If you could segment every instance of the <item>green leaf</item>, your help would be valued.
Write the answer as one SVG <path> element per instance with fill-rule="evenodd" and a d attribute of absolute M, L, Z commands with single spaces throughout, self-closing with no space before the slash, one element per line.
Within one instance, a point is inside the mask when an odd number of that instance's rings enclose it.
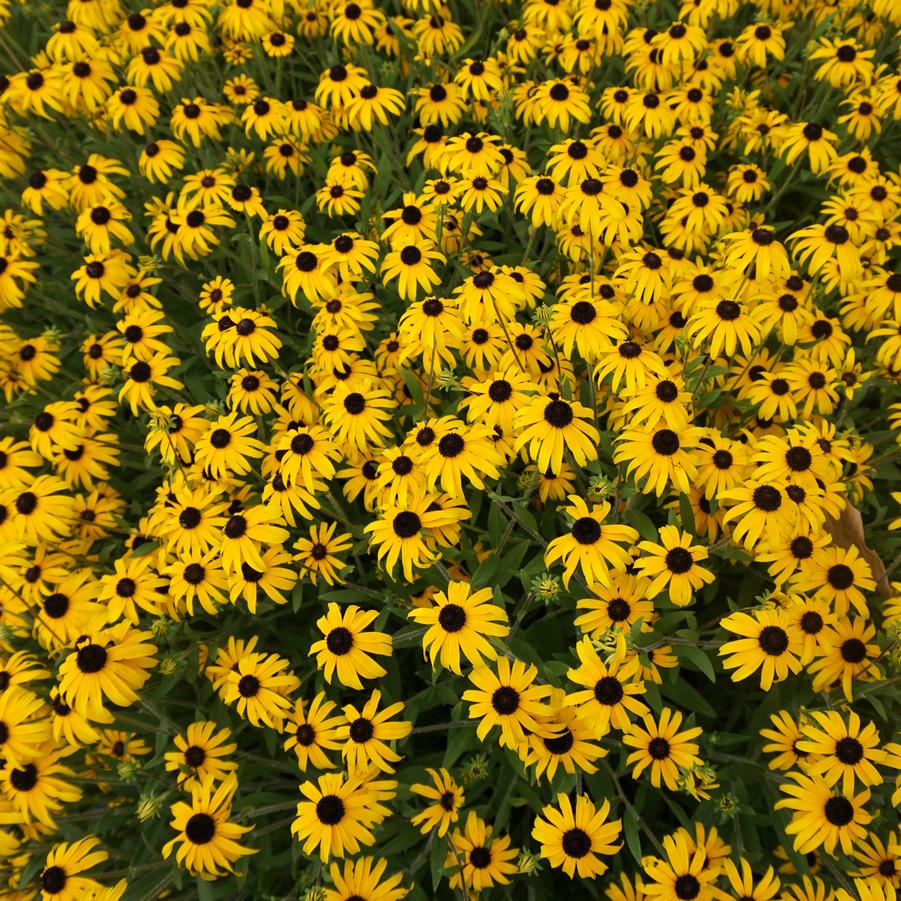
<path fill-rule="evenodd" d="M 329 601 L 337 603 L 359 603 L 361 599 L 360 592 L 350 589 L 337 589 L 319 594 L 319 600 L 324 601 Z"/>
<path fill-rule="evenodd" d="M 450 769 L 465 752 L 476 745 L 475 723 L 473 722 L 472 727 L 459 727 L 451 730 L 449 739 L 442 766 Z"/>
<path fill-rule="evenodd" d="M 712 683 L 716 683 L 716 677 L 713 665 L 710 659 L 702 648 L 692 645 L 681 645 L 676 648 L 676 655 L 680 658 L 688 661 L 693 664 L 694 668 L 703 673 Z"/>
<path fill-rule="evenodd" d="M 716 712 L 703 696 L 683 679 L 675 679 L 663 686 L 663 695 L 669 700 L 688 710 L 692 710 L 711 719 L 716 719 Z"/>
<path fill-rule="evenodd" d="M 444 842 L 437 838 L 437 833 L 434 833 L 434 839 L 430 854 L 430 866 L 433 888 L 433 892 L 436 891 L 443 878 L 444 868 L 444 861 L 446 854 L 446 848 Z"/>
<path fill-rule="evenodd" d="M 626 523 L 634 527 L 643 539 L 654 542 L 658 541 L 658 529 L 647 515 L 640 511 L 632 509 L 626 512 L 625 519 Z"/>
<path fill-rule="evenodd" d="M 750 561 L 750 557 L 743 549 L 725 545 L 713 551 L 713 556 L 719 556 L 728 559 L 743 561 Z"/>
<path fill-rule="evenodd" d="M 291 599 L 291 606 L 294 613 L 298 613 L 303 601 L 303 582 L 301 581 L 296 584 L 292 592 Z"/>
<path fill-rule="evenodd" d="M 680 515 L 684 529 L 696 534 L 696 526 L 694 516 L 688 496 L 684 493 L 679 496 L 679 503 Z"/>
<path fill-rule="evenodd" d="M 624 834 L 626 844 L 635 862 L 640 865 L 642 860 L 642 853 L 638 818 L 631 809 L 627 809 L 623 818 Z"/>
<path fill-rule="evenodd" d="M 152 541 L 139 545 L 136 549 L 131 552 L 131 557 L 139 557 L 144 556 L 159 548 L 159 542 L 154 542 Z"/>

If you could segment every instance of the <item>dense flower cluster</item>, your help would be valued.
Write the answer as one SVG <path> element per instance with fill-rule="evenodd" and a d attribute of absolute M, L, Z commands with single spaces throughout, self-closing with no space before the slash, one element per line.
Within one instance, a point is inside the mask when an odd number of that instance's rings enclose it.
<path fill-rule="evenodd" d="M 70 0 L 65 4 L 0 2 L 0 724 L 0 899 L 58 901 L 179 898 L 303 898 L 309 901 L 587 897 L 626 901 L 893 901 L 901 879 L 901 595 L 898 517 L 901 443 L 901 4 L 896 0 L 673 0 L 652 4 L 627 0 L 334 0 Z"/>

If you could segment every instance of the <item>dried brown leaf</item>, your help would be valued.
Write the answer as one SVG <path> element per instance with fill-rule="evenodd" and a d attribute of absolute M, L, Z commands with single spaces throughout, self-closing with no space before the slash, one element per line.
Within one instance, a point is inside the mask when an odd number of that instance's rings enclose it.
<path fill-rule="evenodd" d="M 877 584 L 877 589 L 883 597 L 892 597 L 892 592 L 883 562 L 879 555 L 866 544 L 864 528 L 861 512 L 852 504 L 848 502 L 838 519 L 827 518 L 825 526 L 836 545 L 843 548 L 856 547 L 871 569 L 873 577 Z"/>

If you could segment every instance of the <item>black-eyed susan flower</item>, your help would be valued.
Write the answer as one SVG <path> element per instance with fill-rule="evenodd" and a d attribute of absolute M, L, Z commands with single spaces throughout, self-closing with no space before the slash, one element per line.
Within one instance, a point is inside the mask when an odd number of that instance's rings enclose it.
<path fill-rule="evenodd" d="M 265 573 L 268 567 L 262 555 L 264 548 L 282 546 L 288 537 L 288 531 L 283 527 L 281 515 L 278 510 L 264 504 L 258 504 L 252 507 L 240 508 L 227 519 L 220 534 L 220 551 L 222 566 L 228 574 L 247 566 L 259 573 Z"/>
<path fill-rule="evenodd" d="M 778 137 L 781 152 L 788 166 L 798 160 L 802 154 L 807 154 L 811 172 L 817 174 L 826 170 L 836 157 L 835 145 L 838 140 L 838 136 L 818 122 L 799 122 L 782 128 Z"/>
<path fill-rule="evenodd" d="M 750 549 L 761 543 L 763 550 L 768 550 L 773 543 L 774 537 L 790 520 L 782 489 L 773 484 L 761 483 L 751 480 L 744 484 L 723 492 L 721 498 L 726 502 L 733 501 L 725 515 L 725 522 L 736 521 L 733 533 L 735 540 L 741 542 Z"/>
<path fill-rule="evenodd" d="M 300 564 L 302 577 L 316 585 L 320 577 L 326 584 L 333 585 L 342 581 L 338 573 L 345 563 L 336 555 L 351 548 L 351 534 L 343 532 L 336 534 L 337 522 L 328 524 L 321 523 L 310 528 L 308 537 L 300 537 L 293 546 L 297 552 L 294 557 Z"/>
<path fill-rule="evenodd" d="M 219 366 L 237 366 L 243 363 L 252 366 L 268 362 L 277 356 L 282 345 L 282 341 L 274 330 L 276 326 L 275 320 L 265 312 L 239 307 L 230 307 L 215 316 L 214 321 L 205 326 L 201 336 L 206 343 L 207 350 L 213 354 Z"/>
<path fill-rule="evenodd" d="M 114 562 L 114 572 L 100 577 L 96 599 L 105 606 L 109 622 L 113 623 L 122 618 L 136 625 L 139 621 L 139 610 L 159 615 L 165 592 L 165 581 L 159 577 L 155 570 L 153 557 L 121 558 Z"/>
<path fill-rule="evenodd" d="M 318 424 L 289 430 L 279 437 L 275 445 L 275 451 L 279 458 L 278 463 L 279 473 L 286 484 L 301 484 L 311 491 L 315 490 L 317 479 L 330 479 L 335 473 L 335 462 L 340 458 L 340 454 L 326 429 Z"/>
<path fill-rule="evenodd" d="M 303 241 L 306 228 L 303 218 L 300 214 L 293 210 L 279 209 L 276 213 L 266 218 L 260 230 L 260 236 L 275 253 L 282 255 L 301 245 Z"/>
<path fill-rule="evenodd" d="M 242 836 L 251 831 L 252 827 L 239 825 L 231 821 L 233 795 L 237 788 L 237 779 L 231 775 L 218 784 L 208 779 L 192 787 L 190 802 L 178 801 L 172 805 L 170 825 L 178 834 L 163 847 L 163 855 L 168 858 L 174 850 L 176 862 L 191 874 L 209 880 L 234 872 L 234 865 L 243 857 L 257 852 L 239 843 Z"/>
<path fill-rule="evenodd" d="M 10 765 L 20 767 L 41 756 L 47 743 L 51 738 L 51 728 L 49 720 L 43 715 L 45 708 L 40 698 L 28 690 L 21 688 L 13 688 L 0 693 L 0 736 L 3 740 L 0 744 L 0 750 Z"/>
<path fill-rule="evenodd" d="M 398 292 L 402 300 L 411 301 L 416 299 L 420 291 L 429 292 L 440 283 L 440 278 L 433 266 L 446 261 L 446 257 L 429 242 L 421 241 L 417 243 L 409 243 L 391 250 L 383 259 L 380 270 L 383 283 L 387 285 L 396 279 Z"/>
<path fill-rule="evenodd" d="M 318 847 L 320 859 L 326 861 L 334 857 L 342 858 L 359 852 L 362 846 L 370 846 L 376 842 L 371 828 L 390 812 L 371 791 L 364 774 L 345 778 L 339 774 L 323 774 L 316 782 L 308 781 L 301 784 L 300 788 L 303 798 L 297 805 L 297 815 L 290 829 L 302 845 L 305 853 L 309 855 Z"/>
<path fill-rule="evenodd" d="M 759 341 L 761 333 L 759 324 L 750 314 L 750 310 L 737 299 L 702 300 L 687 321 L 686 330 L 692 337 L 696 348 L 704 348 L 714 359 L 724 353 L 728 356 L 733 356 L 739 348 L 745 355 L 749 354 Z"/>
<path fill-rule="evenodd" d="M 684 895 L 696 901 L 722 901 L 726 896 L 715 884 L 719 869 L 711 865 L 704 847 L 696 847 L 689 833 L 683 831 L 663 838 L 663 855 L 647 858 L 643 866 L 648 879 L 642 882 L 642 894 L 647 897 L 667 901 L 681 901 L 680 896 Z"/>
<path fill-rule="evenodd" d="M 191 260 L 198 260 L 210 254 L 220 239 L 214 228 L 233 228 L 236 222 L 220 205 L 212 205 L 201 207 L 190 205 L 183 201 L 179 201 L 177 206 L 171 211 L 169 219 L 176 228 L 173 245 L 173 252 L 177 260 L 184 265 L 186 257 Z"/>
<path fill-rule="evenodd" d="M 385 444 L 391 433 L 387 425 L 394 403 L 386 389 L 376 379 L 364 379 L 355 384 L 338 384 L 325 401 L 323 410 L 324 420 L 334 438 L 357 453 L 364 453 Z"/>
<path fill-rule="evenodd" d="M 677 433 L 669 428 L 659 427 L 655 429 L 624 429 L 619 438 L 618 445 L 614 453 L 614 462 L 625 462 L 627 471 L 645 488 L 660 496 L 664 494 L 668 487 L 674 487 L 683 492 L 688 492 L 690 482 L 698 474 L 693 452 L 701 436 L 700 430 L 690 427 Z"/>
<path fill-rule="evenodd" d="M 714 574 L 700 564 L 708 558 L 707 548 L 692 543 L 692 536 L 687 532 L 680 533 L 676 526 L 666 525 L 659 529 L 660 544 L 648 541 L 641 542 L 638 547 L 649 556 L 641 556 L 634 564 L 641 575 L 650 580 L 647 590 L 648 596 L 654 597 L 665 589 L 671 601 L 678 606 L 685 606 L 691 602 L 692 595 L 704 585 L 714 581 Z"/>
<path fill-rule="evenodd" d="M 639 667 L 637 657 L 626 660 L 614 655 L 605 661 L 601 659 L 589 638 L 583 638 L 575 647 L 581 665 L 568 670 L 567 677 L 581 688 L 567 694 L 567 701 L 580 709 L 590 711 L 590 720 L 596 731 L 596 736 L 603 736 L 613 727 L 622 731 L 630 729 L 630 715 L 641 716 L 647 711 L 646 705 L 637 697 L 645 692 L 645 686 L 639 675 Z"/>
<path fill-rule="evenodd" d="M 300 681 L 289 669 L 290 662 L 276 654 L 250 653 L 238 659 L 236 667 L 229 672 L 224 683 L 219 691 L 224 701 L 235 706 L 239 714 L 255 726 L 265 725 L 280 731 L 282 723 L 291 708 L 290 694 L 299 687 Z"/>
<path fill-rule="evenodd" d="M 832 787 L 820 776 L 810 776 L 800 773 L 789 773 L 790 781 L 783 783 L 779 788 L 789 797 L 781 798 L 774 804 L 776 809 L 788 809 L 792 811 L 792 819 L 786 828 L 786 833 L 793 837 L 793 847 L 798 852 L 804 854 L 822 847 L 830 855 L 838 845 L 844 853 L 850 853 L 855 842 L 866 837 L 866 826 L 873 819 L 864 806 L 870 801 L 870 792 L 865 790 L 855 795 L 845 796 Z"/>
<path fill-rule="evenodd" d="M 240 416 L 236 413 L 231 413 L 213 421 L 197 440 L 194 450 L 197 461 L 216 476 L 228 474 L 241 475 L 251 470 L 251 460 L 261 457 L 266 449 L 263 443 L 252 436 L 257 430 L 257 425 L 250 417 Z"/>
<path fill-rule="evenodd" d="M 325 901 L 349 901 L 354 898 L 377 898 L 381 901 L 399 901 L 406 895 L 407 889 L 402 885 L 403 873 L 397 873 L 384 877 L 389 862 L 385 859 L 365 856 L 353 861 L 346 861 L 341 868 L 337 863 L 330 866 L 330 874 L 334 888 L 325 888 Z"/>
<path fill-rule="evenodd" d="M 97 893 L 103 891 L 103 885 L 91 877 L 80 874 L 108 860 L 108 854 L 100 846 L 100 839 L 95 836 L 89 836 L 74 842 L 55 844 L 48 853 L 44 867 L 38 878 L 43 896 L 58 901 L 68 901 L 81 897 L 97 897 Z"/>
<path fill-rule="evenodd" d="M 463 497 L 463 477 L 480 489 L 484 488 L 484 476 L 495 480 L 500 476 L 499 466 L 503 464 L 503 459 L 491 442 L 492 430 L 484 426 L 466 426 L 458 420 L 450 418 L 441 421 L 437 430 L 436 439 L 422 455 L 429 490 L 435 490 L 436 486 L 453 497 Z"/>
<path fill-rule="evenodd" d="M 134 83 L 112 92 L 107 102 L 108 115 L 115 129 L 121 126 L 139 135 L 145 135 L 150 128 L 155 125 L 160 115 L 160 106 L 152 91 L 148 88 Z"/>
<path fill-rule="evenodd" d="M 769 743 L 763 746 L 764 753 L 775 755 L 768 763 L 769 769 L 780 770 L 791 770 L 797 767 L 805 767 L 808 754 L 797 746 L 803 736 L 800 723 L 787 710 L 781 710 L 776 713 L 770 715 L 770 722 L 773 728 L 761 729 L 759 734 Z"/>
<path fill-rule="evenodd" d="M 591 411 L 576 400 L 568 401 L 555 393 L 550 395 L 536 395 L 516 414 L 515 425 L 519 433 L 515 442 L 515 450 L 527 449 L 530 457 L 541 470 L 559 472 L 562 466 L 565 452 L 569 452 L 579 466 L 596 458 L 599 434 L 592 422 Z"/>
<path fill-rule="evenodd" d="M 661 357 L 649 347 L 645 347 L 628 335 L 613 348 L 602 347 L 598 355 L 598 361 L 594 368 L 594 377 L 599 384 L 604 382 L 609 376 L 613 391 L 618 391 L 621 385 L 625 385 L 630 394 L 634 394 L 645 388 L 653 377 L 664 379 L 669 375 Z"/>
<path fill-rule="evenodd" d="M 35 416 L 28 433 L 28 441 L 34 451 L 46 460 L 52 460 L 59 450 L 75 450 L 78 446 L 82 435 L 77 423 L 78 407 L 70 401 L 56 401 L 44 405 Z M 18 487 L 32 481 L 30 477 L 13 480 Z"/>
<path fill-rule="evenodd" d="M 343 710 L 345 721 L 338 729 L 336 737 L 343 742 L 342 753 L 349 773 L 368 772 L 373 767 L 386 773 L 393 772 L 395 764 L 402 759 L 387 743 L 397 741 L 407 737 L 412 730 L 412 723 L 394 718 L 404 710 L 403 701 L 390 704 L 380 711 L 381 692 L 375 689 L 360 710 L 352 705 L 345 706 Z"/>
<path fill-rule="evenodd" d="M 595 761 L 606 756 L 607 751 L 597 744 L 595 727 L 583 710 L 569 704 L 563 689 L 552 689 L 548 704 L 549 710 L 538 719 L 541 728 L 538 734 L 527 734 L 525 741 L 515 749 L 527 768 L 533 767 L 538 778 L 545 776 L 552 782 L 560 769 L 570 774 L 578 772 L 592 774 L 597 771 Z"/>
<path fill-rule="evenodd" d="M 366 272 L 374 272 L 376 267 L 376 259 L 378 255 L 378 245 L 373 241 L 368 241 L 355 232 L 346 232 L 337 236 L 331 243 L 327 256 L 329 261 L 337 266 L 338 273 L 345 279 L 362 276 Z M 339 297 L 343 295 L 349 307 L 352 299 L 362 301 L 369 295 L 360 295 L 350 291 L 339 291 Z M 333 298 L 326 302 L 326 311 L 337 300 L 341 304 L 341 299 Z M 362 303 L 360 310 L 373 308 L 370 304 Z M 367 319 L 362 315 L 358 321 Z"/>
<path fill-rule="evenodd" d="M 543 561 L 547 566 L 562 558 L 565 564 L 563 580 L 566 587 L 577 567 L 590 587 L 596 584 L 607 585 L 610 581 L 610 570 L 625 571 L 631 562 L 631 554 L 620 545 L 636 541 L 638 537 L 637 531 L 629 526 L 605 522 L 611 511 L 611 505 L 605 502 L 589 507 L 584 500 L 576 495 L 570 495 L 570 505 L 562 509 L 572 518 L 570 534 L 558 537 L 548 544 Z"/>
<path fill-rule="evenodd" d="M 235 373 L 229 381 L 228 404 L 241 412 L 259 415 L 272 412 L 276 404 L 277 383 L 264 372 L 260 370 L 250 371 L 245 368 Z"/>
<path fill-rule="evenodd" d="M 49 209 L 58 210 L 68 205 L 69 199 L 68 191 L 71 179 L 71 174 L 59 169 L 35 169 L 29 176 L 21 195 L 22 204 L 33 212 L 39 215 L 43 212 L 45 203 Z"/>
<path fill-rule="evenodd" d="M 469 511 L 455 504 L 434 508 L 434 498 L 426 493 L 409 497 L 406 503 L 398 503 L 385 507 L 376 521 L 366 526 L 363 530 L 370 534 L 370 543 L 378 548 L 378 559 L 384 561 L 389 573 L 393 573 L 399 561 L 406 581 L 413 582 L 414 570 L 424 568 L 436 559 L 434 534 L 435 530 L 445 528 L 469 518 Z"/>
<path fill-rule="evenodd" d="M 4 488 L 17 487 L 28 483 L 33 479 L 30 470 L 41 467 L 41 457 L 36 453 L 23 441 L 18 441 L 10 436 L 0 438 L 0 485 Z"/>
<path fill-rule="evenodd" d="M 376 124 L 388 126 L 390 117 L 396 117 L 403 113 L 405 102 L 404 94 L 395 89 L 368 83 L 360 87 L 356 97 L 345 107 L 345 114 L 352 128 L 358 131 L 371 131 Z"/>
<path fill-rule="evenodd" d="M 493 591 L 489 588 L 473 591 L 467 582 L 452 580 L 445 591 L 439 591 L 432 598 L 433 606 L 413 609 L 409 615 L 411 619 L 429 627 L 423 637 L 423 646 L 427 656 L 434 661 L 439 660 L 443 666 L 457 674 L 461 675 L 461 653 L 474 666 L 481 666 L 488 660 L 495 660 L 498 652 L 488 638 L 504 638 L 510 632 L 505 611 L 493 603 Z"/>
<path fill-rule="evenodd" d="M 27 826 L 39 825 L 51 830 L 55 828 L 54 816 L 67 804 L 79 801 L 82 796 L 81 790 L 68 781 L 74 774 L 70 768 L 60 763 L 61 751 L 45 746 L 41 755 L 20 766 L 7 766 L 0 775 L 0 790 L 19 818 Z"/>
<path fill-rule="evenodd" d="M 224 781 L 237 770 L 237 763 L 230 759 L 238 746 L 230 740 L 232 732 L 227 728 L 217 728 L 216 723 L 209 721 L 199 721 L 190 724 L 183 734 L 179 733 L 174 739 L 175 750 L 165 753 L 165 766 L 167 771 L 178 773 L 179 786 L 189 791 L 209 780 L 215 783 Z"/>
<path fill-rule="evenodd" d="M 759 226 L 748 231 L 735 231 L 723 237 L 726 250 L 724 261 L 726 265 L 744 273 L 753 265 L 757 279 L 788 277 L 791 272 L 790 261 L 786 249 L 777 239 L 774 231 L 764 226 Z"/>
<path fill-rule="evenodd" d="M 149 677 L 149 671 L 156 666 L 156 646 L 149 641 L 151 633 L 134 629 L 126 620 L 106 628 L 90 630 L 78 639 L 73 649 L 62 662 L 59 671 L 59 689 L 76 712 L 85 718 L 102 721 L 104 716 L 103 701 L 108 699 L 119 706 L 129 706 L 140 699 L 137 693 Z"/>
<path fill-rule="evenodd" d="M 419 114 L 420 120 L 425 126 L 437 122 L 443 125 L 449 125 L 459 121 L 463 114 L 465 107 L 460 95 L 460 91 L 457 85 L 453 83 L 435 83 L 431 85 L 416 89 L 415 111 Z"/>
<path fill-rule="evenodd" d="M 555 803 L 545 806 L 533 825 L 532 836 L 541 846 L 541 856 L 549 862 L 552 867 L 559 867 L 571 878 L 595 878 L 605 872 L 608 868 L 599 855 L 610 856 L 615 854 L 621 846 L 617 841 L 621 832 L 621 820 L 608 821 L 611 806 L 606 800 L 597 808 L 584 793 L 577 796 L 574 804 L 566 794 L 559 793 Z"/>
<path fill-rule="evenodd" d="M 890 835 L 885 841 L 871 832 L 866 841 L 858 842 L 853 853 L 858 862 L 860 874 L 884 885 L 888 884 L 896 888 L 901 878 L 899 867 L 901 860 L 901 848 L 895 835 Z"/>
<path fill-rule="evenodd" d="M 524 740 L 524 730 L 541 735 L 552 735 L 554 730 L 541 726 L 539 719 L 550 712 L 546 702 L 551 690 L 549 686 L 536 684 L 537 668 L 518 660 L 511 662 L 505 657 L 498 657 L 494 669 L 487 665 L 476 668 L 469 676 L 471 683 L 476 687 L 464 691 L 462 699 L 470 704 L 469 717 L 480 721 L 476 732 L 482 741 L 495 725 L 501 728 L 500 741 L 502 745 L 515 748 Z"/>
<path fill-rule="evenodd" d="M 12 533 L 18 539 L 32 546 L 41 544 L 48 536 L 63 536 L 72 528 L 74 515 L 74 502 L 63 481 L 53 476 L 40 475 L 19 486 L 0 491 L 0 503 L 4 503 Z"/>
<path fill-rule="evenodd" d="M 209 36 L 199 19 L 202 19 L 202 13 L 195 17 L 193 23 L 185 19 L 173 23 L 172 28 L 165 40 L 165 47 L 172 52 L 175 58 L 181 62 L 185 62 L 189 60 L 198 61 L 203 54 L 208 54 L 211 49 Z"/>
<path fill-rule="evenodd" d="M 450 882 L 452 889 L 463 885 L 477 893 L 498 884 L 505 885 L 510 884 L 510 876 L 517 871 L 515 861 L 519 850 L 511 846 L 510 836 L 504 835 L 494 835 L 494 828 L 476 815 L 474 811 L 469 811 L 463 832 L 456 830 L 450 836 L 450 849 L 445 860 L 445 866 L 457 868 Z"/>
<path fill-rule="evenodd" d="M 455 781 L 448 770 L 442 767 L 438 770 L 426 768 L 432 784 L 418 783 L 412 785 L 410 790 L 415 794 L 431 802 L 425 809 L 411 818 L 411 823 L 419 828 L 423 834 L 428 834 L 435 830 L 440 837 L 444 837 L 452 825 L 458 821 L 461 810 L 465 802 L 465 795 L 463 790 Z"/>
<path fill-rule="evenodd" d="M 335 768 L 335 763 L 328 757 L 328 752 L 337 752 L 341 747 L 337 729 L 345 721 L 341 715 L 332 715 L 336 708 L 336 704 L 326 698 L 324 692 L 318 692 L 308 706 L 303 699 L 296 700 L 294 708 L 285 721 L 285 733 L 287 737 L 284 744 L 285 750 L 289 751 L 293 750 L 301 770 L 305 772 L 309 765 L 320 770 Z"/>
<path fill-rule="evenodd" d="M 872 680 L 880 674 L 875 662 L 881 653 L 878 645 L 873 640 L 876 634 L 874 626 L 864 618 L 851 617 L 840 619 L 824 631 L 822 643 L 817 647 L 814 660 L 807 668 L 813 679 L 814 690 L 820 690 L 839 683 L 846 699 L 852 700 L 854 680 Z"/>
<path fill-rule="evenodd" d="M 830 603 L 834 611 L 841 616 L 848 614 L 852 607 L 857 614 L 866 616 L 867 604 L 864 592 L 873 591 L 876 586 L 869 566 L 855 547 L 843 548 L 822 546 L 813 548 L 809 557 L 801 561 L 799 573 L 792 580 L 793 589 L 809 593 Z"/>
<path fill-rule="evenodd" d="M 294 304 L 299 292 L 311 303 L 317 303 L 334 293 L 336 285 L 333 277 L 329 271 L 333 264 L 326 255 L 327 245 L 303 244 L 296 252 L 284 256 L 277 266 L 283 270 L 283 290 Z"/>
<path fill-rule="evenodd" d="M 363 192 L 340 183 L 326 182 L 326 184 L 316 192 L 317 207 L 327 215 L 334 218 L 346 216 L 353 216 L 359 212 L 363 196 Z"/>
<path fill-rule="evenodd" d="M 411 359 L 420 358 L 427 372 L 431 372 L 438 366 L 446 365 L 453 367 L 456 361 L 453 351 L 461 347 L 463 329 L 456 302 L 429 296 L 413 304 L 402 316 L 398 324 L 399 351 L 397 357 L 398 364 Z"/>
<path fill-rule="evenodd" d="M 653 604 L 645 597 L 643 581 L 628 573 L 615 571 L 611 573 L 609 586 L 596 584 L 592 590 L 595 596 L 581 599 L 577 602 L 577 609 L 589 611 L 576 617 L 575 625 L 584 632 L 594 637 L 598 637 L 609 629 L 630 630 L 639 619 L 649 623 L 653 618 Z"/>
<path fill-rule="evenodd" d="M 181 485 L 173 490 L 170 504 L 166 517 L 161 524 L 161 535 L 176 553 L 204 551 L 211 549 L 219 542 L 219 532 L 225 524 L 226 502 L 218 497 L 216 493 L 204 487 L 194 489 Z"/>
<path fill-rule="evenodd" d="M 344 107 L 353 99 L 355 95 L 368 81 L 367 72 L 360 66 L 338 64 L 333 66 L 322 73 L 314 95 L 317 103 L 321 103 L 327 108 Z"/>
<path fill-rule="evenodd" d="M 723 628 L 742 637 L 725 643 L 719 650 L 724 668 L 735 671 L 730 675 L 734 682 L 748 677 L 759 670 L 761 688 L 767 692 L 774 682 L 782 681 L 801 670 L 801 642 L 797 631 L 789 621 L 787 614 L 782 609 L 762 609 L 752 613 L 736 612 L 720 621 Z"/>
<path fill-rule="evenodd" d="M 375 661 L 374 656 L 392 656 L 391 637 L 384 633 L 367 629 L 379 616 L 379 611 L 363 611 L 353 604 L 342 609 L 336 604 L 330 602 L 326 615 L 317 620 L 317 628 L 324 637 L 310 645 L 310 656 L 314 656 L 327 682 L 331 682 L 335 675 L 342 685 L 362 690 L 362 679 L 374 679 L 385 675 L 385 669 Z"/>
<path fill-rule="evenodd" d="M 38 660 L 33 654 L 26 651 L 17 651 L 7 656 L 0 658 L 0 683 L 4 692 L 11 687 L 28 687 L 28 683 L 49 678 L 49 672 L 45 669 L 41 668 Z"/>
<path fill-rule="evenodd" d="M 840 224 L 821 224 L 817 223 L 792 233 L 789 238 L 790 243 L 794 244 L 794 251 L 799 263 L 806 266 L 811 276 L 821 274 L 833 260 L 841 277 L 849 281 L 860 276 L 862 272 L 860 254 L 847 228 Z"/>
<path fill-rule="evenodd" d="M 625 746 L 636 749 L 628 755 L 627 764 L 633 767 L 633 778 L 637 778 L 649 768 L 651 783 L 655 788 L 663 784 L 672 791 L 676 790 L 680 770 L 688 769 L 699 764 L 698 744 L 691 740 L 702 734 L 701 727 L 692 727 L 679 731 L 683 721 L 682 712 L 665 707 L 656 721 L 651 713 L 644 714 L 640 723 L 632 724 L 621 740 Z"/>
<path fill-rule="evenodd" d="M 90 307 L 98 307 L 102 301 L 102 296 L 118 297 L 127 286 L 134 275 L 124 251 L 113 249 L 106 255 L 98 255 L 90 254 L 84 258 L 84 262 L 70 277 L 74 281 L 76 294 Z"/>
<path fill-rule="evenodd" d="M 800 635 L 802 643 L 801 660 L 805 666 L 813 660 L 828 634 L 827 627 L 835 624 L 837 618 L 824 601 L 802 595 L 788 595 L 788 602 L 784 605 L 789 617 L 790 624 L 794 626 Z"/>
<path fill-rule="evenodd" d="M 856 784 L 871 787 L 881 785 L 884 779 L 875 766 L 886 761 L 884 753 L 880 748 L 879 734 L 872 721 L 862 726 L 860 717 L 852 711 L 847 714 L 847 720 L 837 711 L 812 711 L 809 720 L 801 726 L 802 735 L 796 746 L 800 752 L 812 755 L 807 771 L 810 775 L 823 777 L 828 785 L 835 786 L 840 782 L 842 793 L 846 796 L 852 795 Z"/>
<path fill-rule="evenodd" d="M 297 583 L 298 579 L 295 569 L 290 564 L 292 559 L 290 554 L 277 546 L 264 549 L 261 553 L 262 568 L 255 568 L 245 561 L 238 567 L 228 572 L 228 586 L 230 600 L 234 603 L 240 598 L 244 600 L 251 614 L 256 615 L 258 601 L 264 597 L 276 604 L 283 605 L 287 603 L 289 594 Z"/>

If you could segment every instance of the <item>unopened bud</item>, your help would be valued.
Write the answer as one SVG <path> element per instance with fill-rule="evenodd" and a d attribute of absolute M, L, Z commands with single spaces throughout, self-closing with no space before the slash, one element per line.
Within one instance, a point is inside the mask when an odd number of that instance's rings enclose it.
<path fill-rule="evenodd" d="M 739 806 L 737 798 L 732 794 L 727 793 L 720 796 L 717 801 L 717 805 L 720 813 L 724 819 L 734 817 L 738 812 Z"/>
<path fill-rule="evenodd" d="M 119 367 L 110 365 L 103 369 L 99 374 L 98 380 L 100 384 L 108 387 L 118 384 L 121 380 L 121 371 Z"/>
<path fill-rule="evenodd" d="M 559 580 L 555 576 L 548 574 L 544 574 L 534 578 L 531 584 L 531 588 L 536 597 L 546 603 L 556 600 L 560 594 L 560 585 Z"/>
<path fill-rule="evenodd" d="M 158 672 L 163 676 L 169 676 L 175 673 L 178 667 L 178 662 L 170 656 L 166 656 L 161 659 L 158 668 Z"/>
<path fill-rule="evenodd" d="M 466 767 L 461 771 L 460 776 L 461 780 L 464 784 L 468 785 L 484 777 L 487 773 L 487 758 L 483 755 L 476 755 L 471 759 Z"/>
<path fill-rule="evenodd" d="M 153 635 L 157 638 L 164 638 L 169 632 L 173 622 L 165 617 L 159 617 L 152 622 L 150 629 Z"/>
<path fill-rule="evenodd" d="M 117 769 L 117 776 L 124 782 L 130 782 L 136 777 L 139 767 L 134 761 L 127 760 L 118 764 Z"/>
<path fill-rule="evenodd" d="M 157 795 L 150 795 L 148 796 L 142 796 L 139 801 L 136 808 L 136 815 L 140 822 L 145 822 L 156 817 L 159 813 L 162 807 L 161 800 Z"/>
<path fill-rule="evenodd" d="M 590 480 L 587 493 L 588 499 L 595 503 L 605 500 L 613 493 L 614 487 L 610 480 L 603 476 L 595 476 Z"/>
<path fill-rule="evenodd" d="M 460 387 L 459 382 L 455 374 L 452 370 L 447 370 L 441 369 L 435 375 L 435 383 L 438 388 L 445 390 L 452 389 Z"/>

